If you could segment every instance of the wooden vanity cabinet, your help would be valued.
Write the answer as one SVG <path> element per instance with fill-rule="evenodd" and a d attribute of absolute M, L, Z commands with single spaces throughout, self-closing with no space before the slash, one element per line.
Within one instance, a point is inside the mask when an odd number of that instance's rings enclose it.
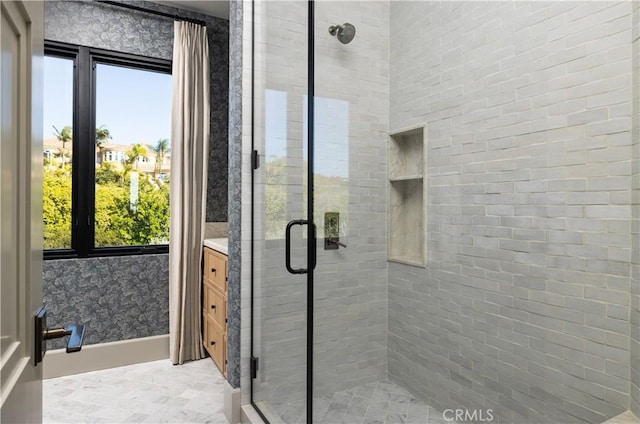
<path fill-rule="evenodd" d="M 202 289 L 203 340 L 205 348 L 216 365 L 225 376 L 227 372 L 226 367 L 227 304 L 228 257 L 217 251 L 204 246 Z"/>

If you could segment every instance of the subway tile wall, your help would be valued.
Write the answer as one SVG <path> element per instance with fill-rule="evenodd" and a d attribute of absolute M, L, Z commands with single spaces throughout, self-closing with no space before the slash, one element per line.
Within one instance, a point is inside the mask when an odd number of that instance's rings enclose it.
<path fill-rule="evenodd" d="M 391 2 L 390 89 L 390 130 L 426 123 L 428 131 L 428 264 L 426 269 L 390 263 L 388 294 L 388 368 L 390 379 L 424 396 L 437 408 L 491 408 L 501 422 L 600 422 L 629 408 L 630 360 L 638 361 L 638 223 L 637 3 L 635 17 L 635 38 L 632 51 L 632 2 Z M 634 136 L 632 141 L 632 68 L 635 82 Z M 633 366 L 634 394 L 638 394 L 638 365 Z M 630 327 L 629 314 L 632 299 L 634 307 Z M 632 156 L 634 186 L 632 207 Z M 637 412 L 637 399 L 631 402 Z"/>
<path fill-rule="evenodd" d="M 387 286 L 387 217 L 386 213 L 387 139 L 389 108 L 389 2 L 332 1 L 315 3 L 315 156 L 314 219 L 318 228 L 318 260 L 314 280 L 314 396 L 328 394 L 386 378 L 387 348 L 386 328 L 387 324 L 386 296 Z M 324 250 L 324 212 L 340 212 L 340 240 L 348 246 L 337 250 Z M 356 37 L 346 46 L 328 33 L 329 26 L 347 22 L 356 26 Z M 342 180 L 337 186 L 334 180 Z"/>
<path fill-rule="evenodd" d="M 631 299 L 630 322 L 631 328 L 630 339 L 631 353 L 631 368 L 630 409 L 636 416 L 640 418 L 640 2 L 634 2 L 632 39 L 633 53 L 633 70 L 632 77 L 633 81 L 632 96 L 633 109 L 632 122 L 632 232 Z"/>

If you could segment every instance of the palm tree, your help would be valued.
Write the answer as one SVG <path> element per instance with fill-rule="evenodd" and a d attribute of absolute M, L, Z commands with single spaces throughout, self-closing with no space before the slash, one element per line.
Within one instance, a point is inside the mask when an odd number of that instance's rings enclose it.
<path fill-rule="evenodd" d="M 135 165 L 135 169 L 138 170 L 138 163 L 141 158 L 147 158 L 147 151 L 146 147 L 139 143 L 136 143 L 127 153 L 128 163 Z"/>
<path fill-rule="evenodd" d="M 55 126 L 52 126 L 55 132 L 55 135 L 58 140 L 62 142 L 62 147 L 60 151 L 62 158 L 62 167 L 63 169 L 66 161 L 65 157 L 67 154 L 66 143 L 72 140 L 72 127 L 67 125 L 62 128 L 62 130 L 58 130 Z"/>
<path fill-rule="evenodd" d="M 103 125 L 99 126 L 101 127 L 96 128 L 95 139 L 95 143 L 98 150 L 98 154 L 101 156 L 103 146 L 106 141 L 112 138 L 108 129 Z"/>
<path fill-rule="evenodd" d="M 162 167 L 167 154 L 170 152 L 169 141 L 168 139 L 159 139 L 155 147 L 150 147 L 156 154 L 156 159 L 154 171 L 156 177 L 161 173 Z"/>

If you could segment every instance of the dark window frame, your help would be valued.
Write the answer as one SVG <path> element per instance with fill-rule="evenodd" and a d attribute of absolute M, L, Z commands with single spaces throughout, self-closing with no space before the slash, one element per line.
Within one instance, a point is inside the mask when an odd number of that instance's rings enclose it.
<path fill-rule="evenodd" d="M 168 253 L 169 245 L 152 245 L 105 247 L 95 247 L 95 160 L 96 64 L 103 64 L 164 73 L 171 75 L 172 61 L 58 42 L 45 41 L 44 55 L 73 60 L 74 69 L 73 76 L 73 113 L 72 126 L 73 130 L 72 151 L 72 212 L 71 249 L 44 249 L 44 260 L 59 259 Z"/>

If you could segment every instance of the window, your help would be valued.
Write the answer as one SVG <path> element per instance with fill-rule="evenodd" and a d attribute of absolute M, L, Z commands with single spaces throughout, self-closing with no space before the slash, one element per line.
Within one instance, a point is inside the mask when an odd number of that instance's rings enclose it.
<path fill-rule="evenodd" d="M 45 137 L 43 143 L 43 223 L 44 249 L 70 249 L 72 245 L 72 174 L 73 154 L 72 137 L 74 98 L 74 61 L 72 56 L 64 55 L 62 56 L 47 56 L 44 60 L 44 104 L 51 106 L 44 108 L 44 131 Z"/>
<path fill-rule="evenodd" d="M 90 48 L 47 42 L 45 46 L 44 146 L 43 157 L 44 185 L 43 189 L 45 258 L 80 257 L 168 252 L 169 222 L 170 141 L 172 83 L 170 61 L 154 59 Z"/>

